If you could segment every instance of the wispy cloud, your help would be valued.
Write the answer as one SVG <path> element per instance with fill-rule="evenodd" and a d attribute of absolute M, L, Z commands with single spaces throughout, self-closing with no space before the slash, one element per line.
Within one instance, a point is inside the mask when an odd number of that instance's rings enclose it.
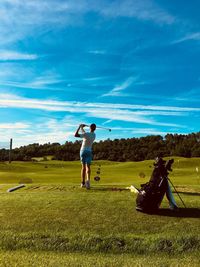
<path fill-rule="evenodd" d="M 50 142 L 52 143 L 56 142 L 60 143 L 64 143 L 67 141 L 74 141 L 74 132 L 78 125 L 82 122 L 83 118 L 79 118 L 71 116 L 65 116 L 62 120 L 51 119 L 47 120 L 46 117 L 43 121 L 32 123 L 27 123 L 18 122 L 13 125 L 9 124 L 0 124 L 0 129 L 4 130 L 0 132 L 0 140 L 2 140 L 0 143 L 0 148 L 9 148 L 9 139 L 13 137 L 13 147 L 17 147 L 29 144 L 36 143 L 42 144 Z M 169 132 L 151 128 L 144 128 L 122 127 L 112 127 L 112 138 L 119 138 L 118 132 L 120 131 L 124 136 L 127 132 L 133 134 L 134 136 L 157 135 L 165 135 Z M 98 131 L 97 141 L 101 140 L 106 138 L 105 135 L 101 135 L 101 131 Z M 85 119 L 84 122 L 89 123 Z"/>
<path fill-rule="evenodd" d="M 107 6 L 104 2 L 104 7 L 99 10 L 99 12 L 100 12 L 106 16 L 115 17 L 131 17 L 136 18 L 140 20 L 143 20 L 152 21 L 159 24 L 171 24 L 175 22 L 176 18 L 165 10 L 158 6 L 155 2 L 148 0 L 126 0 L 122 1 L 113 1 L 108 4 L 108 2 L 107 1 Z"/>
<path fill-rule="evenodd" d="M 23 123 L 19 122 L 19 123 L 17 122 L 15 123 L 0 123 L 0 129 L 4 130 L 5 129 L 26 129 L 30 127 L 30 125 L 28 124 Z"/>
<path fill-rule="evenodd" d="M 98 55 L 102 55 L 106 54 L 106 51 L 102 50 L 93 50 L 89 51 L 89 53 Z"/>
<path fill-rule="evenodd" d="M 200 108 L 190 107 L 165 106 L 147 105 L 122 104 L 120 103 L 111 103 L 95 102 L 95 103 L 71 101 L 60 101 L 49 99 L 43 100 L 32 98 L 27 98 L 12 94 L 7 94 L 3 93 L 5 94 L 0 94 L 0 107 L 6 107 L 31 108 L 53 111 L 66 111 L 71 109 L 73 111 L 79 108 L 80 113 L 81 112 L 86 109 L 93 109 L 91 110 L 100 109 L 105 109 L 103 108 L 112 109 L 116 109 L 123 110 L 125 109 L 136 110 L 136 111 L 140 110 L 159 111 L 157 112 L 164 111 L 169 112 L 170 115 L 172 111 L 173 112 L 179 112 L 175 114 L 181 115 L 180 112 L 200 112 Z"/>
<path fill-rule="evenodd" d="M 39 56 L 34 54 L 18 53 L 20 52 L 14 51 L 4 50 L 0 50 L 0 61 L 12 61 L 29 60 L 35 60 L 39 58 Z"/>
<path fill-rule="evenodd" d="M 42 122 L 41 119 L 36 122 L 28 123 L 17 122 L 12 124 L 0 124 L 0 129 L 4 130 L 0 132 L 0 148 L 9 148 L 9 139 L 13 137 L 13 147 L 17 147 L 28 144 L 35 143 L 39 143 L 41 144 L 49 142 L 53 143 L 54 142 L 64 143 L 67 139 L 72 141 L 75 129 L 80 122 L 75 117 L 71 116 L 65 116 L 62 120 L 50 119 L 43 118 Z"/>
<path fill-rule="evenodd" d="M 1 36 L 0 37 L 1 44 L 6 43 L 12 43 L 17 40 L 20 40 L 29 35 L 38 34 L 48 27 L 55 26 L 59 28 L 68 25 L 82 24 L 84 20 L 84 16 L 88 13 L 97 13 L 102 16 L 110 18 L 123 17 L 133 18 L 144 21 L 151 21 L 160 24 L 173 24 L 176 18 L 153 1 L 151 0 L 119 0 L 115 1 L 99 0 L 95 1 L 91 0 L 71 0 L 67 1 L 45 0 L 42 1 L 38 0 L 2 0 L 1 3 L 0 15 L 1 19 L 0 32 Z"/>
<path fill-rule="evenodd" d="M 5 141 L 0 141 L 0 149 L 9 149 L 10 145 L 9 141 L 7 140 Z"/>
<path fill-rule="evenodd" d="M 0 40 L 1 44 L 10 44 L 23 39 L 28 36 L 37 35 L 43 33 L 45 29 L 49 27 L 56 26 L 61 28 L 65 25 L 76 24 L 77 17 L 75 18 L 71 11 L 72 8 L 70 3 L 52 0 L 46 0 L 42 1 L 38 0 L 28 0 L 30 1 L 22 0 L 21 1 L 15 0 L 2 0 L 1 3 L 0 15 L 1 19 L 0 32 Z"/>
<path fill-rule="evenodd" d="M 137 135 L 143 136 L 150 135 L 159 135 L 163 136 L 169 133 L 166 131 L 159 130 L 154 128 L 135 128 L 127 127 L 129 128 L 125 127 L 124 128 L 120 127 L 116 127 L 111 129 L 114 131 L 120 131 L 127 132 L 127 131 L 132 133 L 134 136 Z M 173 135 L 173 132 L 169 132 L 172 133 Z"/>
<path fill-rule="evenodd" d="M 67 112 L 70 114 L 85 114 L 86 117 L 94 117 L 109 120 L 122 121 L 156 125 L 174 127 L 185 127 L 177 124 L 162 121 L 158 121 L 159 116 L 177 116 L 175 117 L 183 116 L 187 116 L 189 112 L 200 112 L 200 108 L 177 107 L 169 106 L 161 106 L 131 105 L 111 103 L 87 103 L 81 102 L 63 101 L 47 100 L 31 99 L 10 95 L 6 95 L 2 94 L 0 97 L 0 108 L 9 108 L 32 109 L 36 109 L 57 112 L 55 111 L 63 112 Z M 153 115 L 157 117 L 157 120 L 153 119 Z"/>
<path fill-rule="evenodd" d="M 100 76 L 98 77 L 94 77 L 84 78 L 83 81 L 92 82 L 101 81 L 109 78 L 106 76 Z"/>
<path fill-rule="evenodd" d="M 6 15 L 4 11 L 18 12 L 16 11 L 21 10 L 21 17 L 30 17 L 30 20 L 35 17 L 35 14 L 37 14 L 38 19 L 41 20 L 43 14 L 43 20 L 55 21 L 56 15 L 60 14 L 59 20 L 62 16 L 68 17 L 75 14 L 85 14 L 89 12 L 97 12 L 105 16 L 114 17 L 134 17 L 141 20 L 150 20 L 154 21 L 158 23 L 165 23 L 169 24 L 173 23 L 175 19 L 174 16 L 162 8 L 155 2 L 151 0 L 142 0 L 144 1 L 136 0 L 119 0 L 110 2 L 106 0 L 96 0 L 95 2 L 92 0 L 76 0 L 76 3 L 72 0 L 67 1 L 45 0 L 42 1 L 38 0 L 2 0 L 3 9 L 2 10 L 1 15 Z M 49 16 L 51 13 L 52 17 Z M 39 21 L 34 21 L 37 23 Z"/>
<path fill-rule="evenodd" d="M 136 135 L 137 134 L 141 135 L 142 134 L 143 136 L 150 135 L 159 135 L 163 136 L 169 133 L 166 131 L 162 131 L 152 128 L 136 128 L 131 130 L 132 134 Z M 172 133 L 173 135 L 173 132 L 169 132 Z"/>
<path fill-rule="evenodd" d="M 183 42 L 190 41 L 194 40 L 192 41 L 200 41 L 200 32 L 197 32 L 193 33 L 189 33 L 183 37 L 172 42 L 172 44 L 182 43 Z"/>
<path fill-rule="evenodd" d="M 45 90 L 62 91 L 66 89 L 62 87 L 59 87 L 59 85 L 65 83 L 65 87 L 70 87 L 70 85 L 67 80 L 65 80 L 52 73 L 46 74 L 43 76 L 38 77 L 31 79 L 28 82 L 24 81 L 24 82 L 5 80 L 5 79 L 7 75 L 9 79 L 10 73 L 5 73 L 3 77 L 2 75 L 2 80 L 0 81 L 0 85 L 2 86 L 20 88 L 34 89 L 41 90 Z"/>
<path fill-rule="evenodd" d="M 95 110 L 91 110 L 86 114 L 91 117 L 107 119 L 115 121 L 122 121 L 135 123 L 144 124 L 161 126 L 174 127 L 183 127 L 183 126 L 171 123 L 161 122 L 159 122 L 147 116 L 146 117 L 141 115 L 139 115 L 133 111 L 125 110 L 109 109 L 105 109 L 104 107 L 104 110 L 98 110 L 95 114 Z"/>
<path fill-rule="evenodd" d="M 121 96 L 122 92 L 123 91 L 129 87 L 134 81 L 137 81 L 138 77 L 130 77 L 128 78 L 124 81 L 124 82 L 120 84 L 115 86 L 112 90 L 107 93 L 102 95 L 101 97 L 112 96 Z"/>
<path fill-rule="evenodd" d="M 24 137 L 23 133 L 24 134 L 30 133 L 31 125 L 30 123 L 18 122 L 15 122 L 11 123 L 0 123 L 0 148 L 4 148 L 8 149 L 9 147 L 9 142 L 10 138 L 12 138 L 19 134 L 22 134 L 22 139 L 23 141 Z"/>

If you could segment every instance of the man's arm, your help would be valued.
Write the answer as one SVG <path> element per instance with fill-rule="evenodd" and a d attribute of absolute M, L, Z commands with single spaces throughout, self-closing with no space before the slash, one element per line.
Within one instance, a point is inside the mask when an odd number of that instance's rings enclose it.
<path fill-rule="evenodd" d="M 76 131 L 74 135 L 76 137 L 80 137 L 79 130 L 81 129 L 82 132 L 85 133 L 84 129 L 82 128 L 86 125 L 84 124 L 80 124 Z"/>

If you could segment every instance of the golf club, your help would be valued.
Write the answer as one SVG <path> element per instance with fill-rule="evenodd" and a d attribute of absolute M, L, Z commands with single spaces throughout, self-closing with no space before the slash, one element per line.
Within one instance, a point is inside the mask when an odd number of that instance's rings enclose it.
<path fill-rule="evenodd" d="M 111 129 L 109 128 L 104 127 L 100 126 L 96 126 L 96 128 L 104 129 L 110 131 L 111 133 Z M 85 125 L 86 127 L 90 127 L 90 125 Z"/>

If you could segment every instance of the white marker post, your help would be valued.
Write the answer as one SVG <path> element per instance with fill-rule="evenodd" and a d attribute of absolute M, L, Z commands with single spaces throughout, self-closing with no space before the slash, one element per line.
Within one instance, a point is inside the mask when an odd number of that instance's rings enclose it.
<path fill-rule="evenodd" d="M 13 141 L 11 137 L 10 141 L 10 145 L 9 154 L 9 163 L 11 163 L 12 159 L 11 160 L 12 154 L 12 143 Z"/>

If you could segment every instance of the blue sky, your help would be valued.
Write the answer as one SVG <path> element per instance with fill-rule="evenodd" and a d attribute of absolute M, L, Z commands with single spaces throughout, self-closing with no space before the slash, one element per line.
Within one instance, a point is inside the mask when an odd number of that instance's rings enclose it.
<path fill-rule="evenodd" d="M 0 142 L 7 142 L 12 136 L 15 146 L 36 143 L 75 141 L 73 134 L 79 123 L 95 123 L 112 129 L 111 133 L 100 129 L 97 133 L 97 140 L 108 139 L 138 137 L 153 134 L 164 135 L 168 133 L 186 134 L 199 131 L 200 103 L 200 21 L 199 13 L 200 7 L 199 1 L 137 0 L 75 0 L 64 1 L 54 0 L 2 0 L 0 6 Z"/>

